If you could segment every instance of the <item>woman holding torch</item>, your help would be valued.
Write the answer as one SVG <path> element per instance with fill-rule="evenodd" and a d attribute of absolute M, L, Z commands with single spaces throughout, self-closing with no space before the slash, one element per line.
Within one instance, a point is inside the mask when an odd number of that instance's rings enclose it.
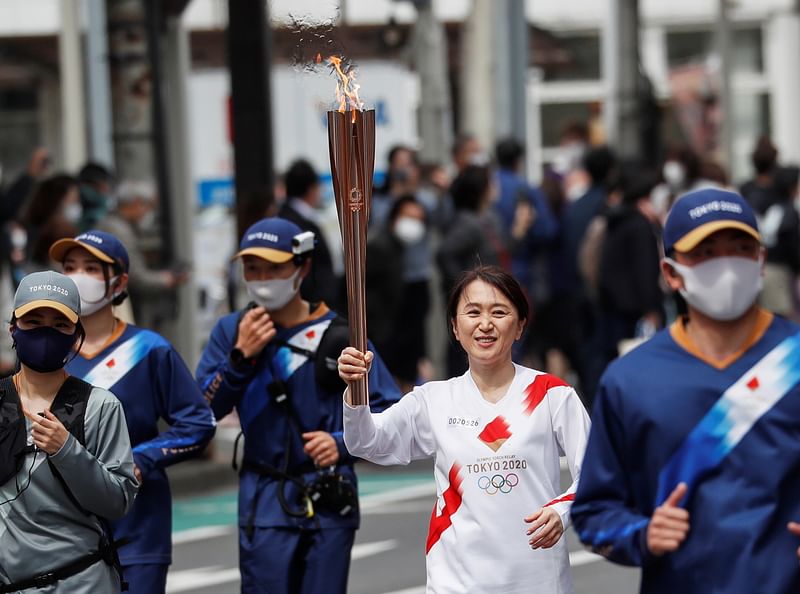
<path fill-rule="evenodd" d="M 528 304 L 519 282 L 498 267 L 483 266 L 463 274 L 453 288 L 448 305 L 448 318 L 455 338 L 467 354 L 470 369 L 462 376 L 418 386 L 392 407 L 380 413 L 371 413 L 368 406 L 351 406 L 350 387 L 366 375 L 374 355 L 348 346 L 338 359 L 339 374 L 346 383 L 344 411 L 344 439 L 350 454 L 381 464 L 408 464 L 411 460 L 434 457 L 438 498 L 432 516 L 425 550 L 429 593 L 484 592 L 566 594 L 573 592 L 566 545 L 561 537 L 567 526 L 589 428 L 589 419 L 575 391 L 559 378 L 512 363 L 511 346 L 521 337 L 528 319 Z M 560 492 L 559 455 L 566 455 L 573 482 L 566 491 Z"/>

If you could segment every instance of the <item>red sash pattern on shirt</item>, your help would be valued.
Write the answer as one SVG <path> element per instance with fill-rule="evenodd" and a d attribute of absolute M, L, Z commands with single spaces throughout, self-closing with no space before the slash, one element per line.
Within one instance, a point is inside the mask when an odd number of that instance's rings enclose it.
<path fill-rule="evenodd" d="M 437 517 L 437 510 L 435 504 L 431 517 L 428 536 L 426 544 L 426 555 L 439 540 L 443 532 L 452 525 L 452 516 L 459 508 L 462 502 L 462 491 L 461 487 L 462 479 L 459 475 L 461 468 L 458 463 L 454 463 L 449 472 L 449 487 L 443 492 L 444 505 L 440 514 Z"/>

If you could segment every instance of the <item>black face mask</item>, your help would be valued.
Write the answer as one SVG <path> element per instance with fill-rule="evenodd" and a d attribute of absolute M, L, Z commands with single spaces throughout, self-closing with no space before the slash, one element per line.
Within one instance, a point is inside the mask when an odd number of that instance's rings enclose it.
<path fill-rule="evenodd" d="M 77 331 L 69 336 L 52 327 L 44 326 L 26 330 L 22 330 L 18 327 L 14 328 L 13 336 L 18 357 L 21 363 L 33 370 L 42 373 L 51 372 L 63 368 L 77 337 Z"/>

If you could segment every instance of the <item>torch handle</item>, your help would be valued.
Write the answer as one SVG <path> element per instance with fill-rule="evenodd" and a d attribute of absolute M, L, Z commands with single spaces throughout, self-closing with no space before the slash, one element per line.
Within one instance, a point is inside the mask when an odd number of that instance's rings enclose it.
<path fill-rule="evenodd" d="M 346 268 L 346 276 L 348 296 L 348 311 L 350 338 L 351 345 L 361 352 L 367 352 L 365 278 L 365 243 L 362 238 L 366 237 L 365 221 L 363 211 L 350 212 L 352 233 L 348 234 L 351 240 L 345 247 L 345 256 L 351 265 Z M 352 406 L 369 405 L 368 380 L 366 376 L 350 385 L 350 402 Z"/>

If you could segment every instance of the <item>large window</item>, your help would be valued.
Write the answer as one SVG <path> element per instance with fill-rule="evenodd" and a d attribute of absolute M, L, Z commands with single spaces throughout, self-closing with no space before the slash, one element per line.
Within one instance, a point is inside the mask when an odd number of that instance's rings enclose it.
<path fill-rule="evenodd" d="M 592 103 L 586 102 L 572 102 L 570 103 L 543 103 L 540 107 L 541 129 L 541 144 L 545 147 L 553 147 L 559 145 L 562 133 L 567 126 L 576 122 L 588 123 L 592 116 Z"/>
<path fill-rule="evenodd" d="M 552 46 L 548 51 L 550 59 L 543 60 L 544 81 L 549 82 L 556 81 L 595 80 L 600 79 L 601 61 L 600 36 L 596 33 L 554 35 L 551 40 Z"/>
<path fill-rule="evenodd" d="M 710 30 L 697 30 L 693 31 L 675 31 L 667 33 L 667 60 L 670 68 L 692 64 L 702 63 L 715 53 L 715 33 Z M 744 72 L 763 72 L 763 64 L 762 30 L 757 27 L 751 27 L 743 28 L 737 27 L 732 30 L 731 43 L 733 70 Z"/>

